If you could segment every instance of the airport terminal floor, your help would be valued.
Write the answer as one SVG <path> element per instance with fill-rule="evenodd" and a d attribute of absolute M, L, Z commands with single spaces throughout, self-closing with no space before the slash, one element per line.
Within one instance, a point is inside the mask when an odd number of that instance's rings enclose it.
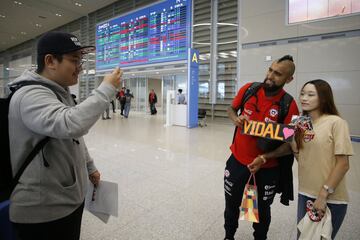
<path fill-rule="evenodd" d="M 112 217 L 106 225 L 89 212 L 84 212 L 81 236 L 82 240 L 102 239 L 107 240 L 137 240 L 141 239 L 154 240 L 220 240 L 224 239 L 223 220 L 224 203 L 223 180 L 223 172 L 226 161 L 230 154 L 229 146 L 232 140 L 234 128 L 229 121 L 208 121 L 208 127 L 190 129 L 174 126 L 165 128 L 163 115 L 152 116 L 144 113 L 130 112 L 129 119 L 121 118 L 118 111 L 110 120 L 99 120 L 85 137 L 89 151 L 102 175 L 103 180 L 113 181 L 119 183 L 119 214 L 118 218 Z M 350 169 L 347 175 L 347 181 L 350 192 L 350 202 L 345 220 L 338 234 L 336 239 L 344 240 L 359 239 L 360 233 L 360 165 L 360 143 L 353 143 L 354 150 L 356 155 L 350 158 Z M 269 240 L 296 239 L 296 200 L 286 207 L 280 203 L 277 196 L 272 207 L 272 221 L 268 235 Z M 253 239 L 251 223 L 240 221 L 238 230 L 234 238 L 243 240 Z M 297 188 L 297 163 L 293 165 L 295 190 Z"/>

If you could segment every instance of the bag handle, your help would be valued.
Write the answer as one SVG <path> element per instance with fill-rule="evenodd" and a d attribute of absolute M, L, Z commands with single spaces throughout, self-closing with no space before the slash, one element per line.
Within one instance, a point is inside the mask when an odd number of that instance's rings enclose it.
<path fill-rule="evenodd" d="M 258 186 L 256 185 L 256 181 L 255 174 L 251 173 L 249 178 L 247 182 L 247 184 L 249 184 L 252 177 L 254 180 L 254 186 Z"/>

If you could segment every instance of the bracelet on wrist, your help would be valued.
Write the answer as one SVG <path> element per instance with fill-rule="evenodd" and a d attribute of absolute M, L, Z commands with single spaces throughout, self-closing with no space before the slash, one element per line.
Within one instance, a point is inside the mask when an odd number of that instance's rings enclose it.
<path fill-rule="evenodd" d="M 265 164 L 267 161 L 265 157 L 263 156 L 265 155 L 259 155 L 258 158 L 259 156 L 262 160 L 262 164 Z"/>

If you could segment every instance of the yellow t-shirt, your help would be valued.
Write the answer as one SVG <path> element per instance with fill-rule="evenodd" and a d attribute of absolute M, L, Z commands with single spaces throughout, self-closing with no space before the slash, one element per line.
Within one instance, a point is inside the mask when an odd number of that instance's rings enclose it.
<path fill-rule="evenodd" d="M 353 151 L 348 126 L 346 121 L 335 115 L 323 115 L 313 123 L 313 127 L 315 134 L 314 138 L 308 142 L 304 142 L 304 147 L 299 150 L 298 165 L 299 193 L 316 198 L 319 192 L 325 183 L 335 165 L 336 161 L 335 155 L 353 155 Z M 334 193 L 329 195 L 328 200 L 329 203 L 345 203 L 349 201 L 346 185 L 345 175 L 336 188 Z"/>

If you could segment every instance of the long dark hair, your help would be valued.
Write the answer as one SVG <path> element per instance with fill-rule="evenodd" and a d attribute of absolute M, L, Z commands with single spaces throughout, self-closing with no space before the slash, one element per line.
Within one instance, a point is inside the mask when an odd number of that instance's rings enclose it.
<path fill-rule="evenodd" d="M 319 101 L 319 108 L 321 115 L 326 114 L 339 116 L 339 113 L 334 102 L 334 99 L 332 90 L 330 85 L 324 80 L 320 79 L 315 79 L 317 80 L 312 80 L 305 83 L 301 89 L 301 92 L 307 84 L 310 84 L 314 85 L 317 92 L 318 97 Z M 304 132 L 298 131 L 295 137 L 296 142 L 299 149 L 303 147 L 302 141 L 304 136 Z M 303 111 L 303 114 L 305 115 L 309 114 L 305 111 Z"/>
<path fill-rule="evenodd" d="M 324 114 L 335 115 L 339 116 L 339 113 L 334 102 L 334 99 L 332 90 L 330 85 L 324 80 L 320 79 L 315 79 L 317 80 L 311 80 L 304 84 L 301 90 L 302 91 L 307 84 L 312 84 L 315 86 L 318 96 L 320 102 L 319 103 L 319 109 L 321 114 Z M 305 110 L 304 112 L 302 113 L 307 114 Z"/>

